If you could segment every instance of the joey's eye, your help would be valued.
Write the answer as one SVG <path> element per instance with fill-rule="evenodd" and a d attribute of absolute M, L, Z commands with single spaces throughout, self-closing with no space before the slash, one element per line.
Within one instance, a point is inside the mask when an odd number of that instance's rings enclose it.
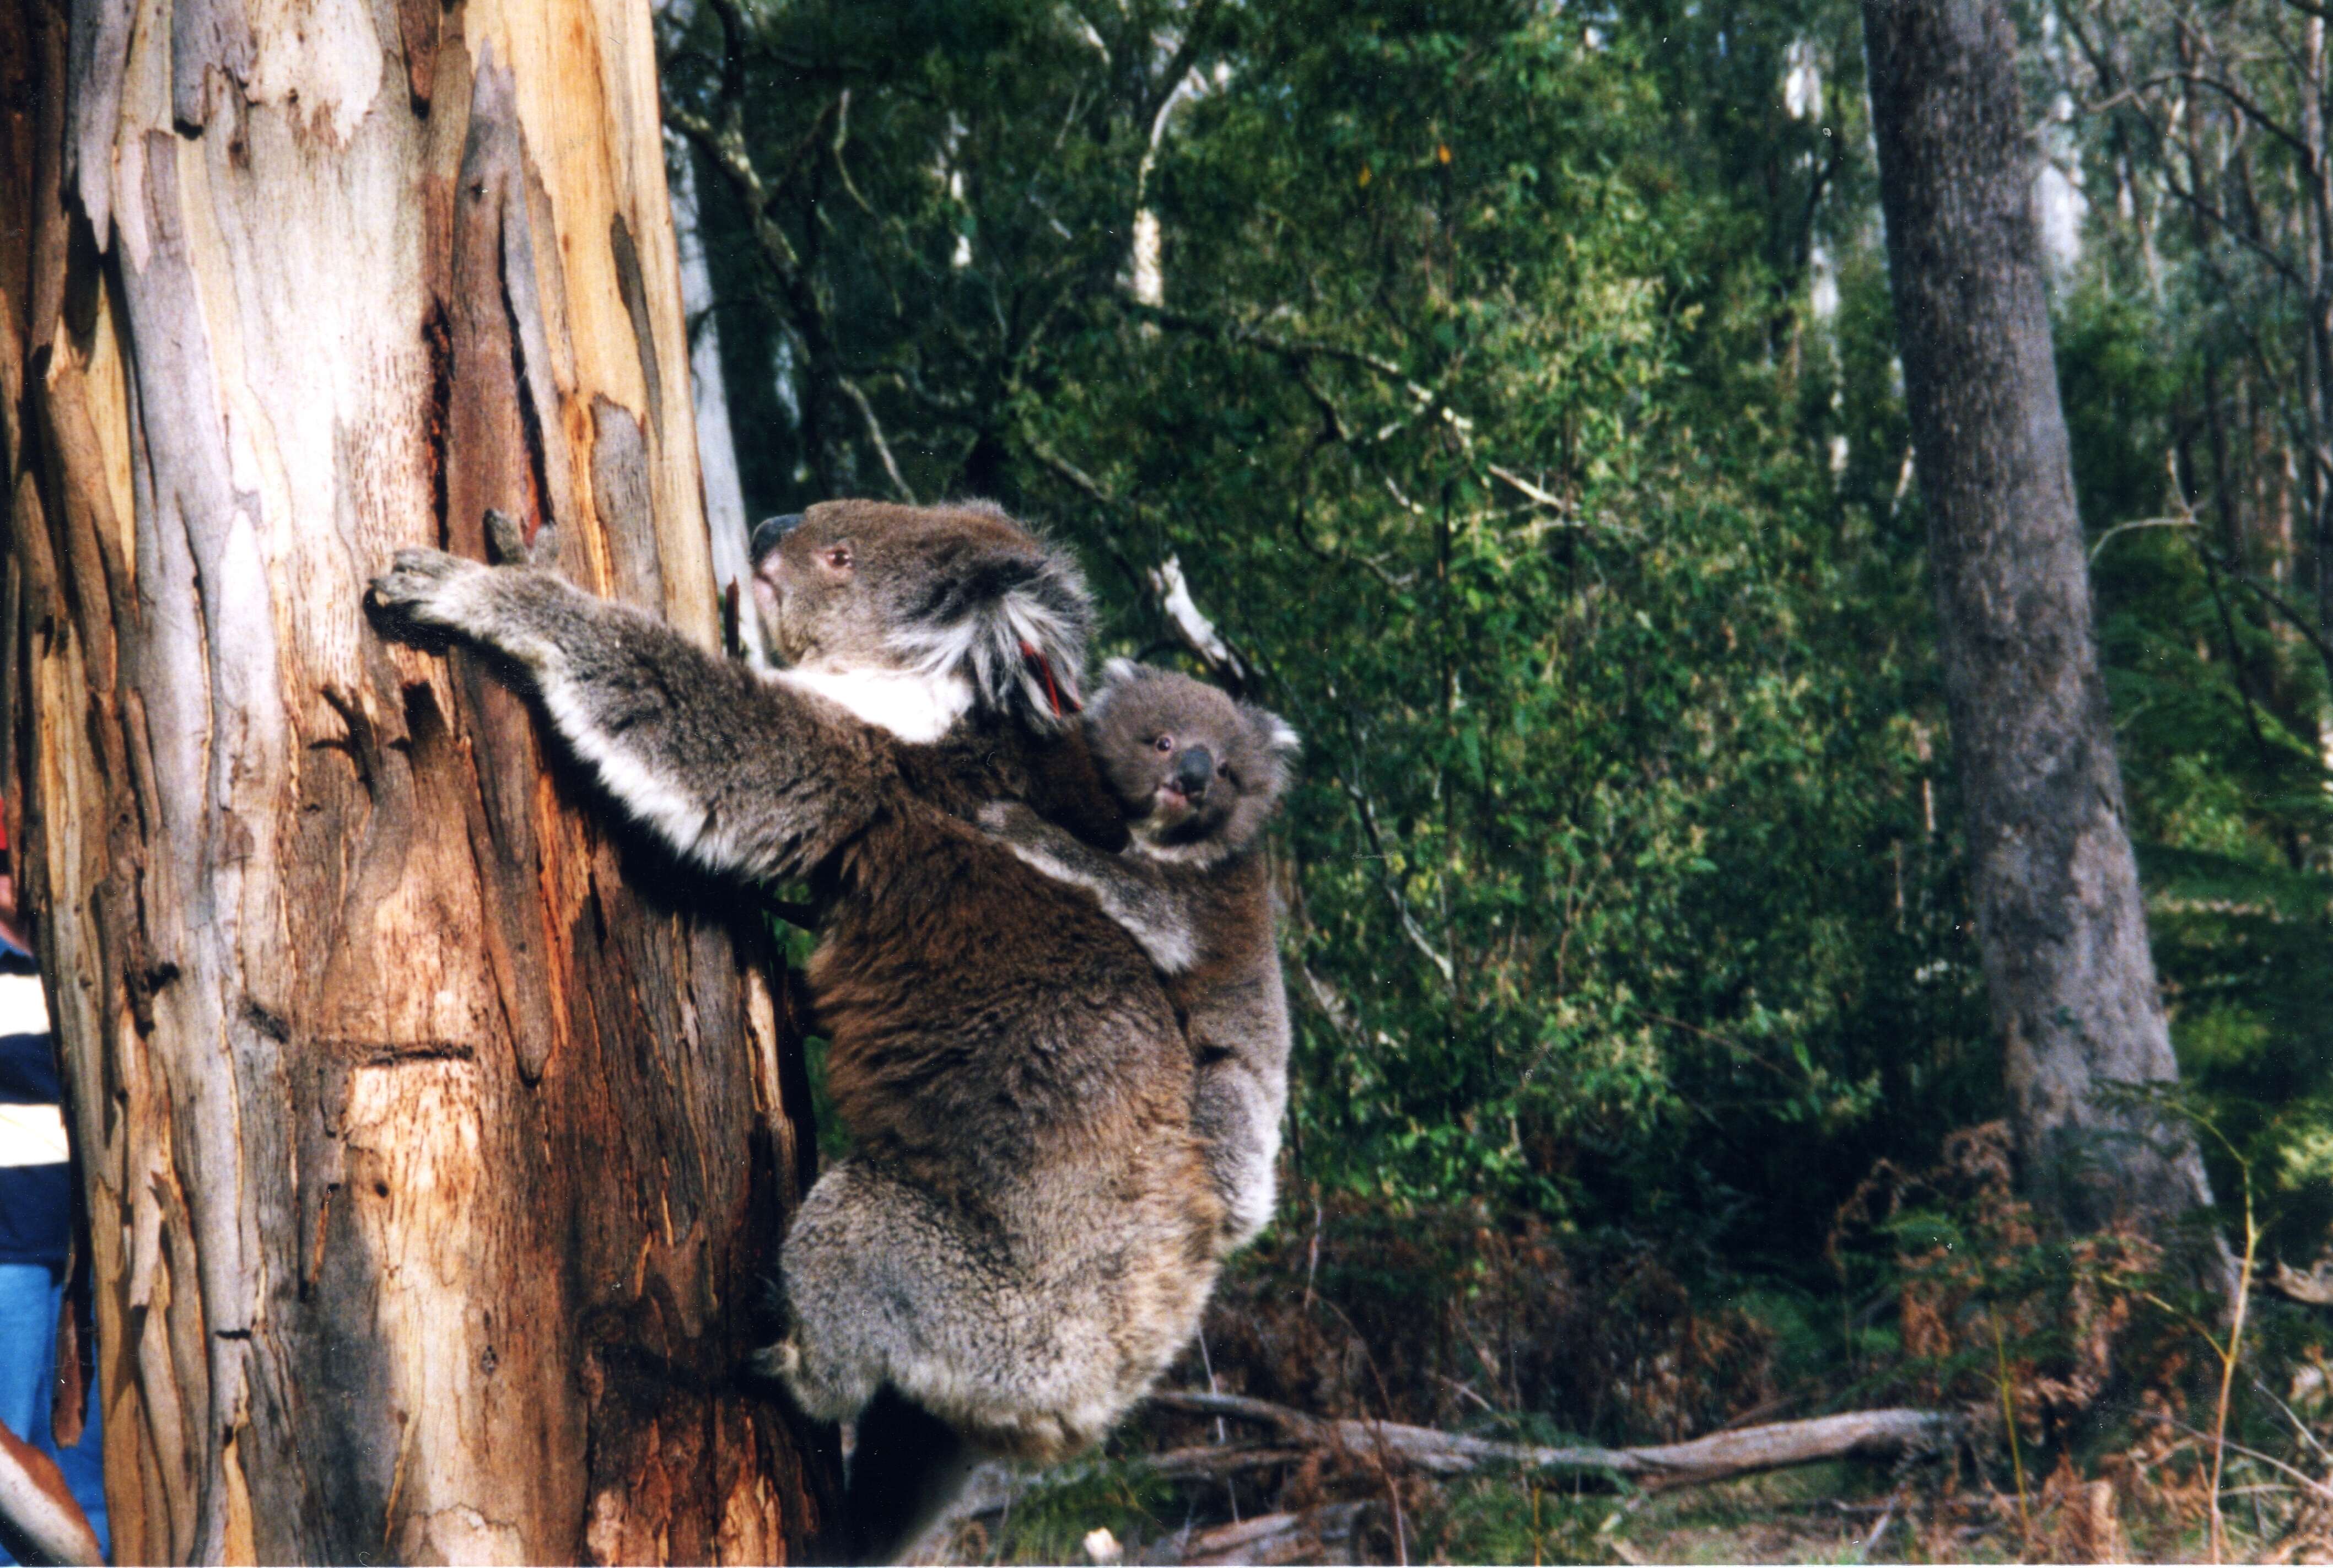
<path fill-rule="evenodd" d="M 1231 777 L 1231 767 L 1227 761 L 1219 764 L 1217 769 L 1218 776 L 1227 779 Z"/>
<path fill-rule="evenodd" d="M 1169 735 L 1159 735 L 1154 738 L 1152 743 L 1156 750 L 1162 754 L 1170 753 L 1175 749 L 1175 739 Z"/>

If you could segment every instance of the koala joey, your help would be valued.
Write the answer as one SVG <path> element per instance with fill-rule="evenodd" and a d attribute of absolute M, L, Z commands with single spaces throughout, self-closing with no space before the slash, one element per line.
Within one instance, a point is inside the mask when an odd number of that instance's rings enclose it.
<path fill-rule="evenodd" d="M 1227 1253 L 1252 1239 L 1271 1218 L 1291 1038 L 1262 833 L 1286 787 L 1299 737 L 1277 717 L 1182 675 L 1115 659 L 1083 719 L 1093 757 L 1130 819 L 1133 845 L 1120 855 L 1102 852 L 1016 802 L 994 802 L 983 811 L 982 822 L 1024 861 L 1055 880 L 1092 891 L 1103 910 L 1142 944 L 1185 1017 L 1196 1069 L 1193 1119 L 1225 1212 L 1219 1250 Z"/>
<path fill-rule="evenodd" d="M 717 658 L 637 611 L 584 594 L 540 565 L 488 566 L 429 550 L 403 550 L 370 594 L 389 629 L 451 634 L 514 663 L 559 736 L 630 817 L 706 870 L 752 881 L 808 880 L 824 913 L 808 988 L 830 1044 L 828 1086 L 855 1151 L 822 1173 L 792 1219 L 780 1260 L 790 1330 L 769 1359 L 809 1415 L 859 1422 L 840 1533 L 822 1549 L 866 1559 L 900 1549 L 978 1455 L 1055 1460 L 1097 1442 L 1191 1339 L 1215 1274 L 1224 1207 L 1192 1129 L 1194 1065 L 1175 1011 L 1143 950 L 1088 897 L 1027 867 L 974 824 L 983 803 L 1022 798 L 1107 844 L 1124 842 L 1124 823 L 1072 724 L 1091 609 L 1074 565 L 994 509 L 836 502 L 756 529 L 753 588 L 771 643 L 792 666 L 773 679 Z M 494 521 L 497 553 L 523 560 L 512 526 Z"/>

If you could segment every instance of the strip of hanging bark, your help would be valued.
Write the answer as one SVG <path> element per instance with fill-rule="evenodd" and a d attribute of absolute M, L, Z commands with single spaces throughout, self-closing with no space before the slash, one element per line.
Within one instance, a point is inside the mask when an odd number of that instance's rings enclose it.
<path fill-rule="evenodd" d="M 1153 1395 L 1153 1403 L 1182 1413 L 1250 1420 L 1271 1426 L 1300 1446 L 1340 1448 L 1441 1474 L 1460 1474 L 1486 1466 L 1608 1472 L 1649 1489 L 1704 1484 L 1770 1470 L 1839 1458 L 1893 1459 L 1944 1451 L 1957 1438 L 1963 1419 L 1946 1412 L 1906 1409 L 1880 1409 L 1744 1428 L 1677 1444 L 1621 1448 L 1540 1446 L 1503 1442 L 1400 1423 L 1317 1418 L 1277 1404 L 1240 1396 L 1170 1390 Z"/>
<path fill-rule="evenodd" d="M 2259 1283 L 2272 1294 L 2300 1303 L 2319 1306 L 2333 1306 L 2333 1257 L 2320 1257 L 2306 1274 L 2280 1260 L 2274 1263 L 2272 1270 Z"/>

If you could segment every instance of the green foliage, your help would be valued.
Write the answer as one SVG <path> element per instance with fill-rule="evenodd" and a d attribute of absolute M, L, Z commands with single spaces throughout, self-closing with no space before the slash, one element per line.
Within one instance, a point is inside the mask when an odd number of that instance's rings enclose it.
<path fill-rule="evenodd" d="M 1488 1563 L 1592 1563 L 1614 1561 L 1608 1526 L 1623 1517 L 1613 1496 L 1590 1493 L 1584 1495 L 1550 1480 L 1525 1476 L 1493 1474 L 1471 1478 L 1443 1492 L 1436 1509 L 1416 1522 L 1421 1548 L 1431 1545 L 1433 1562 Z"/>
<path fill-rule="evenodd" d="M 1109 1529 L 1121 1543 L 1153 1541 L 1173 1533 L 1181 1515 L 1171 1490 L 1138 1460 L 1091 1460 L 1047 1473 L 1022 1488 L 997 1525 L 1003 1546 L 986 1560 L 1022 1563 L 1063 1563 L 1087 1561 L 1082 1541 L 1095 1529 Z"/>
<path fill-rule="evenodd" d="M 2124 287 L 2109 245 L 2060 293 L 2057 345 L 2081 505 L 2092 545 L 2100 640 L 2157 963 L 2182 1066 L 2197 1109 L 2248 1161 L 2272 1249 L 2313 1257 L 2333 1223 L 2333 1161 L 2325 1158 L 2327 1111 L 2333 1106 L 2333 1041 L 2324 1024 L 2333 999 L 2333 965 L 2326 957 L 2333 880 L 2322 874 L 2332 797 L 2318 746 L 2326 688 L 2318 659 L 2243 582 L 2242 505 L 2223 487 L 2239 482 L 2210 456 L 2209 421 L 2194 405 L 2224 323 L 2217 304 L 2193 313 L 2177 288 L 2155 299 Z M 2203 1154 L 2223 1203 L 2241 1180 L 2232 1154 L 2206 1140 Z"/>
<path fill-rule="evenodd" d="M 1925 1160 L 1946 1131 L 1996 1114 L 2001 1091 L 1969 910 L 1869 155 L 1857 8 L 1842 0 L 1583 8 L 1486 0 L 1075 7 L 1031 0 L 858 7 L 809 0 L 749 8 L 731 54 L 715 7 L 667 38 L 667 101 L 698 159 L 753 504 L 774 511 L 836 492 L 990 495 L 1074 542 L 1092 568 L 1115 651 L 1205 665 L 1165 609 L 1156 571 L 1173 562 L 1240 662 L 1209 669 L 1291 718 L 1307 747 L 1285 831 L 1289 970 L 1300 1031 L 1291 1139 L 1300 1183 L 1400 1210 L 1478 1200 L 1577 1230 L 1655 1235 L 1712 1277 L 1750 1269 L 1784 1291 L 1827 1288 L 1818 1253 L 1833 1211 L 1879 1157 Z M 2180 1045 L 2240 1145 L 2289 1188 L 2301 1228 L 2332 1170 L 2319 883 L 2302 869 L 2327 838 L 2314 659 L 2184 527 L 2109 528 L 2173 514 L 2166 455 L 2202 439 L 2184 398 L 2229 325 L 2200 280 L 2136 290 L 2129 246 L 2111 244 L 2059 293 L 2060 357 L 2116 716 Z M 2193 892 L 2210 877 L 2271 876 L 2299 905 Z M 1138 298 L 1136 233 L 1157 221 L 1157 297 Z"/>

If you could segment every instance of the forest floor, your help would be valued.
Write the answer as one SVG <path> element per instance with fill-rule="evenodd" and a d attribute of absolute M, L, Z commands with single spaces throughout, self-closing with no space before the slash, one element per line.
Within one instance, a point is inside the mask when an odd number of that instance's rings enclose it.
<path fill-rule="evenodd" d="M 1934 1220 L 1893 1201 L 1860 1242 L 1852 1205 L 1833 1235 L 1840 1256 L 1860 1245 L 1877 1261 L 1831 1291 L 1778 1284 L 1688 1286 L 1658 1246 L 1487 1223 L 1481 1214 L 1324 1206 L 1242 1255 L 1220 1284 L 1201 1340 L 1100 1457 L 1022 1478 L 997 1472 L 933 1560 L 968 1563 L 1424 1563 L 2333 1562 L 2333 1349 L 2326 1308 L 2255 1295 L 2232 1368 L 2213 1302 L 2178 1296 L 2178 1273 L 2141 1245 L 2112 1236 L 2050 1243 L 2009 1192 L 1993 1129 L 1981 1128 L 1920 1183 Z M 1839 1444 L 1800 1451 L 1792 1467 L 1713 1481 L 1712 1445 L 1776 1442 L 1854 1411 L 1918 1417 L 1919 1435 L 1853 1459 Z M 1646 1486 L 1632 1486 L 1581 1446 L 1620 1448 Z M 1692 1448 L 1698 1484 L 1678 1480 L 1677 1444 Z M 2223 1534 L 2212 1550 L 2215 1486 Z"/>
<path fill-rule="evenodd" d="M 1423 1488 L 1407 1486 L 1397 1534 L 1390 1496 L 1295 1511 L 1291 1528 L 1288 1513 L 1254 1514 L 1234 1522 L 1224 1500 L 1183 1496 L 1180 1513 L 1144 1489 L 1138 1467 L 1104 1466 L 1062 1486 L 1033 1482 L 1006 1508 L 966 1524 L 941 1561 L 974 1563 L 1092 1563 L 1098 1559 L 1129 1563 L 1815 1563 L 2208 1561 L 2206 1529 L 2182 1511 L 2134 1511 L 2103 1482 L 2044 1490 L 2021 1514 L 2015 1496 L 1942 1491 L 1935 1476 L 1890 1475 L 1888 1467 L 1840 1463 L 1660 1494 L 1602 1495 L 1535 1485 L 1509 1474 Z M 2235 1506 L 2226 1521 L 2225 1561 L 2306 1563 L 2333 1560 L 2333 1541 L 2297 1538 Z"/>

